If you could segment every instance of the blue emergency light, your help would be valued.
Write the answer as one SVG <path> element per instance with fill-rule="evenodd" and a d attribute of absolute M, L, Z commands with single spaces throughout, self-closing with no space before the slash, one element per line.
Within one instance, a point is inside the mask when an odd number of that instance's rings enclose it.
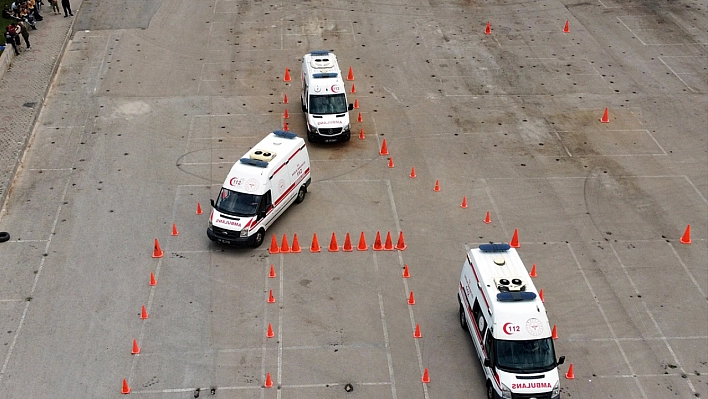
<path fill-rule="evenodd" d="M 489 244 L 480 244 L 479 249 L 483 252 L 505 252 L 509 250 L 511 248 L 509 244 L 503 243 L 491 243 Z"/>
<path fill-rule="evenodd" d="M 335 78 L 339 75 L 336 73 L 332 73 L 332 72 L 330 73 L 316 73 L 312 75 L 314 79 L 323 78 Z"/>
<path fill-rule="evenodd" d="M 268 162 L 260 160 L 253 159 L 247 158 L 240 158 L 240 163 L 245 164 L 263 168 L 267 168 L 268 164 Z"/>
<path fill-rule="evenodd" d="M 292 139 L 297 137 L 297 134 L 290 132 L 282 130 L 276 130 L 272 133 L 281 138 Z"/>
<path fill-rule="evenodd" d="M 310 55 L 315 56 L 329 55 L 329 51 L 327 50 L 314 50 L 310 52 Z"/>
<path fill-rule="evenodd" d="M 538 296 L 532 292 L 521 291 L 515 292 L 503 292 L 497 294 L 497 300 L 501 302 L 529 301 L 534 299 Z"/>

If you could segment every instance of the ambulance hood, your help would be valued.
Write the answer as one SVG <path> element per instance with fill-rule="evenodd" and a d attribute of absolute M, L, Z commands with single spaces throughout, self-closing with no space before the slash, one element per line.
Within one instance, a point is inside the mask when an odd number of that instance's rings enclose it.
<path fill-rule="evenodd" d="M 497 382 L 503 384 L 515 394 L 541 394 L 551 392 L 559 382 L 558 372 L 557 367 L 552 370 L 540 373 L 522 374 L 512 373 L 497 369 L 495 375 Z"/>
<path fill-rule="evenodd" d="M 261 221 L 256 221 L 256 216 L 235 216 L 222 213 L 215 209 L 212 210 L 211 218 L 212 224 L 216 227 L 228 230 L 236 231 L 240 231 L 245 228 L 249 228 L 249 230 L 254 230 Z"/>

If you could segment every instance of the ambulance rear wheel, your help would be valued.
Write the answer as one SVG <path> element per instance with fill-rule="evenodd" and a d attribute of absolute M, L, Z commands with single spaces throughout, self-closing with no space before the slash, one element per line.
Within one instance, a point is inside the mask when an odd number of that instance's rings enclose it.
<path fill-rule="evenodd" d="M 298 204 L 304 201 L 307 192 L 307 188 L 305 186 L 301 186 L 299 190 L 296 198 L 295 203 L 299 203 Z"/>
<path fill-rule="evenodd" d="M 0 242 L 4 242 L 9 241 L 10 237 L 10 234 L 7 232 L 0 232 Z"/>
<path fill-rule="evenodd" d="M 487 388 L 487 398 L 490 399 L 495 399 L 495 394 L 493 386 L 492 387 L 491 383 L 488 383 Z"/>
<path fill-rule="evenodd" d="M 265 233 L 264 229 L 260 228 L 254 236 L 253 240 L 252 247 L 256 248 L 260 246 L 263 242 L 264 241 Z"/>
<path fill-rule="evenodd" d="M 463 306 L 460 302 L 459 309 L 460 323 L 463 330 L 468 331 L 468 328 L 464 312 L 464 310 Z"/>

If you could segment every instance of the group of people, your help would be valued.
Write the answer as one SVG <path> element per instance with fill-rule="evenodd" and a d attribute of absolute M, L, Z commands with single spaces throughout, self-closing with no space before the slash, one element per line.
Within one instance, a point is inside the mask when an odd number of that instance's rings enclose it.
<path fill-rule="evenodd" d="M 14 21 L 5 29 L 5 46 L 11 45 L 14 50 L 16 55 L 20 54 L 21 39 L 24 39 L 27 49 L 31 48 L 29 40 L 29 29 L 36 30 L 36 22 L 44 20 L 40 13 L 40 8 L 44 4 L 43 0 L 16 0 L 10 5 L 6 5 L 2 11 L 2 18 Z M 48 0 L 52 7 L 53 14 L 57 15 L 61 14 L 58 3 L 60 1 L 63 9 L 65 18 L 73 15 L 69 0 Z"/>

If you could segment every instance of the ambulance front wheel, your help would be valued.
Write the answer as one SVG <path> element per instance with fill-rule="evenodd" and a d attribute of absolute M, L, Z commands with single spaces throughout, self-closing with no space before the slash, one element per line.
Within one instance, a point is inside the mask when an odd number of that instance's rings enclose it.
<path fill-rule="evenodd" d="M 295 203 L 299 203 L 298 204 L 304 201 L 307 192 L 307 188 L 305 186 L 301 186 L 299 190 L 296 198 Z"/>
<path fill-rule="evenodd" d="M 468 329 L 463 307 L 462 303 L 460 303 L 459 308 L 459 313 L 461 328 L 462 326 L 463 330 L 468 331 Z"/>
<path fill-rule="evenodd" d="M 0 232 L 0 242 L 4 242 L 9 241 L 10 237 L 10 234 L 7 232 Z"/>
<path fill-rule="evenodd" d="M 487 385 L 487 398 L 490 399 L 496 399 L 495 394 L 494 388 L 490 382 L 488 382 Z"/>
<path fill-rule="evenodd" d="M 264 241 L 265 233 L 264 228 L 263 230 L 262 228 L 258 230 L 254 236 L 252 244 L 252 247 L 256 248 L 260 246 L 263 242 Z"/>

